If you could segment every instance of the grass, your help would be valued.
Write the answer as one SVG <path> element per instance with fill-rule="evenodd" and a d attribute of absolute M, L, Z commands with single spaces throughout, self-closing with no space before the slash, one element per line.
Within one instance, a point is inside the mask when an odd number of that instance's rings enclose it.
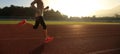
<path fill-rule="evenodd" d="M 46 21 L 46 24 L 51 25 L 70 25 L 83 24 L 120 24 L 120 23 L 116 23 L 108 22 L 77 22 L 65 21 Z M 20 22 L 19 20 L 15 20 L 17 21 L 13 20 L 12 21 L 10 20 L 0 20 L 0 24 L 16 24 Z M 34 21 L 27 21 L 28 23 L 33 24 L 34 24 Z"/>
<path fill-rule="evenodd" d="M 0 24 L 16 24 L 21 21 L 12 21 L 8 20 L 10 21 L 6 20 L 7 21 L 3 20 L 0 20 Z"/>
<path fill-rule="evenodd" d="M 45 23 L 52 25 L 64 25 L 68 24 L 72 25 L 85 24 L 120 24 L 120 23 L 116 23 L 104 22 L 75 22 L 67 21 L 69 22 L 65 21 L 48 21 Z"/>

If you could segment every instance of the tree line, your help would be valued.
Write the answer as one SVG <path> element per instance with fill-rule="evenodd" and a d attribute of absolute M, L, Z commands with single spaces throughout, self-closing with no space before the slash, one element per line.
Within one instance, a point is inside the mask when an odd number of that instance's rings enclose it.
<path fill-rule="evenodd" d="M 58 21 L 73 21 L 88 22 L 120 22 L 120 15 L 117 14 L 113 17 L 108 17 L 110 16 L 106 17 L 97 17 L 94 15 L 91 17 L 87 16 L 89 17 L 84 16 L 86 17 L 68 17 L 68 16 L 63 14 L 58 11 L 56 11 L 52 9 L 49 10 L 44 12 L 44 18 L 45 20 Z M 28 7 L 23 7 L 11 5 L 12 6 L 8 7 L 0 8 L 0 19 L 34 19 L 35 12 L 32 8 Z"/>
<path fill-rule="evenodd" d="M 0 8 L 0 18 L 13 18 L 14 17 L 19 18 L 23 17 L 21 18 L 27 18 L 25 17 L 30 18 L 28 17 L 32 18 L 34 17 L 35 13 L 35 12 L 32 8 L 28 7 L 21 7 L 12 5 L 9 7 Z M 69 17 L 66 15 L 64 15 L 59 12 L 60 11 L 56 11 L 52 9 L 44 12 L 44 16 L 45 20 L 65 20 Z"/>

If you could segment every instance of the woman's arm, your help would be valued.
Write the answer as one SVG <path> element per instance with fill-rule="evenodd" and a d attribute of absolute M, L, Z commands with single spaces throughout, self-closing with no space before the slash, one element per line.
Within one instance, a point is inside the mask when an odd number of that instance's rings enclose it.
<path fill-rule="evenodd" d="M 33 1 L 31 4 L 31 8 L 36 9 L 35 5 L 36 3 L 36 1 Z"/>
<path fill-rule="evenodd" d="M 49 6 L 48 6 L 44 8 L 44 12 L 45 11 L 49 9 Z"/>

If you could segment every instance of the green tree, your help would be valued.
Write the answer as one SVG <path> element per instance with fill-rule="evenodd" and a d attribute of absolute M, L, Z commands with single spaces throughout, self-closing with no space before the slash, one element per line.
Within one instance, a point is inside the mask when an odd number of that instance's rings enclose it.
<path fill-rule="evenodd" d="M 115 14 L 116 19 L 117 18 L 120 18 L 120 15 L 119 14 Z"/>
<path fill-rule="evenodd" d="M 12 5 L 9 7 L 5 7 L 2 9 L 0 9 L 1 11 L 0 12 L 0 16 L 17 16 L 20 17 L 18 16 L 27 17 L 34 17 L 35 12 L 32 8 L 28 7 L 21 7 Z M 66 15 L 64 15 L 59 12 L 60 11 L 55 11 L 52 9 L 47 11 L 44 13 L 44 16 L 47 21 L 48 20 L 65 20 L 69 17 Z"/>
<path fill-rule="evenodd" d="M 46 20 L 66 20 L 68 17 L 69 16 L 63 15 L 58 11 L 55 11 L 52 9 L 50 10 L 46 12 L 45 12 L 44 16 Z"/>

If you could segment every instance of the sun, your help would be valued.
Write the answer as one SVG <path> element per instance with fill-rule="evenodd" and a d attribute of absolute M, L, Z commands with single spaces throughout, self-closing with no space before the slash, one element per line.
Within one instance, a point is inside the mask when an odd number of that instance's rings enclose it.
<path fill-rule="evenodd" d="M 51 2 L 50 7 L 56 10 L 59 10 L 60 12 L 69 16 L 87 16 L 92 15 L 92 11 L 93 12 L 100 9 L 102 7 L 98 1 L 96 0 L 55 0 Z"/>

